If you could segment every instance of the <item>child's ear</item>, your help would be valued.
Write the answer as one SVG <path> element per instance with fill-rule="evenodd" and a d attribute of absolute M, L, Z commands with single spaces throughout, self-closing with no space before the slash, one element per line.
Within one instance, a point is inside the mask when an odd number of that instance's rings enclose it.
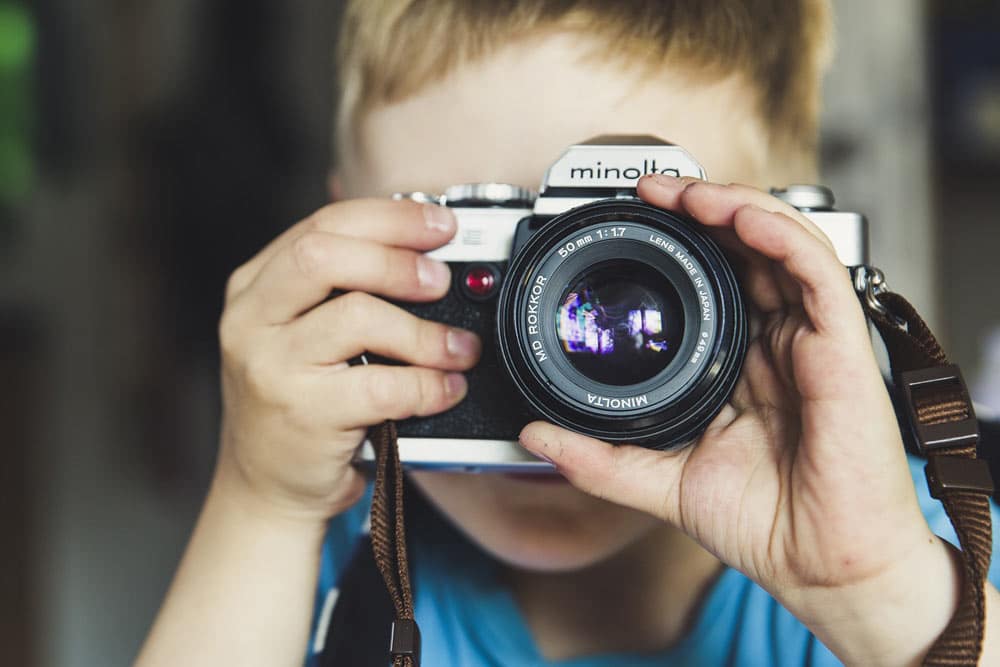
<path fill-rule="evenodd" d="M 337 171 L 335 170 L 331 170 L 327 178 L 327 188 L 331 203 L 343 200 L 343 191 L 342 182 Z"/>

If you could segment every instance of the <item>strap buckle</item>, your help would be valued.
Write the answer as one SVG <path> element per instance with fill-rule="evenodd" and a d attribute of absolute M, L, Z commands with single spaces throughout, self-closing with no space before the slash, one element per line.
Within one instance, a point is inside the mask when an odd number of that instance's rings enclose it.
<path fill-rule="evenodd" d="M 899 373 L 898 383 L 903 394 L 906 412 L 913 435 L 920 454 L 926 456 L 930 452 L 945 448 L 975 446 L 979 439 L 978 424 L 969 394 L 960 370 L 957 365 L 942 365 Z M 966 404 L 966 416 L 962 419 L 937 423 L 921 423 L 917 410 L 917 404 L 921 395 L 957 390 L 957 398 Z"/>
<path fill-rule="evenodd" d="M 419 629 L 414 619 L 397 619 L 391 624 L 390 647 L 390 653 L 392 657 L 399 656 L 407 656 L 411 657 L 414 667 L 419 667 L 421 646 Z"/>
<path fill-rule="evenodd" d="M 971 492 L 992 496 L 994 492 L 994 485 L 988 464 L 982 459 L 943 455 L 931 456 L 925 468 L 925 474 L 930 494 L 933 498 L 941 500 L 951 492 Z"/>

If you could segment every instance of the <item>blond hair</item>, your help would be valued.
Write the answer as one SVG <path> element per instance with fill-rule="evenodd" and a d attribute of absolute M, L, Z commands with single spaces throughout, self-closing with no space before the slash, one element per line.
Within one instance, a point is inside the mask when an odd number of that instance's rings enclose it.
<path fill-rule="evenodd" d="M 768 131 L 772 148 L 810 157 L 816 152 L 821 77 L 830 55 L 830 12 L 827 0 L 511 0 L 347 0 L 337 51 L 339 94 L 335 124 L 335 146 L 341 147 L 358 129 L 360 119 L 373 108 L 403 100 L 451 73 L 458 65 L 478 60 L 521 37 L 547 30 L 578 30 L 594 37 L 625 65 L 654 69 L 660 66 L 683 67 L 711 80 L 734 74 L 743 75 L 757 94 L 757 111 Z"/>

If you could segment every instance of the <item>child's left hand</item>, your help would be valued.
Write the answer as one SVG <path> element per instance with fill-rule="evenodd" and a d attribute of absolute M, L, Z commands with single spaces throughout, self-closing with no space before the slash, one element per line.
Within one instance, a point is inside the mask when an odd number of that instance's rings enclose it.
<path fill-rule="evenodd" d="M 955 609 L 960 576 L 950 549 L 931 533 L 918 505 L 899 430 L 873 351 L 866 322 L 845 267 L 839 262 L 825 236 L 797 210 L 775 198 L 749 187 L 656 177 L 640 180 L 638 195 L 654 205 L 690 215 L 710 229 L 714 237 L 744 261 L 741 283 L 755 323 L 742 374 L 730 401 L 693 446 L 667 452 L 627 445 L 613 446 L 539 421 L 525 427 L 520 440 L 528 450 L 548 457 L 571 483 L 588 493 L 656 515 L 681 528 L 722 561 L 751 577 L 796 615 L 846 663 L 907 664 L 920 659 L 943 630 Z"/>

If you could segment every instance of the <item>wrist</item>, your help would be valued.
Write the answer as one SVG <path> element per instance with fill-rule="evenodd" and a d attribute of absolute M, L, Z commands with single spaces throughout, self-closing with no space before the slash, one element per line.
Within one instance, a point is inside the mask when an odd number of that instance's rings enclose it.
<path fill-rule="evenodd" d="M 242 504 L 246 511 L 273 522 L 303 523 L 324 526 L 333 517 L 345 511 L 358 502 L 365 493 L 364 476 L 346 461 L 342 465 L 318 467 L 314 465 L 301 464 L 274 472 L 273 464 L 254 462 L 253 458 L 241 455 L 237 443 L 224 432 L 210 492 Z"/>
<path fill-rule="evenodd" d="M 846 665 L 919 665 L 930 648 L 945 629 L 957 609 L 963 578 L 959 553 L 954 547 L 928 532 L 928 537 L 920 541 L 907 557 L 876 576 L 851 585 L 832 588 L 816 587 L 792 596 L 796 601 L 788 606 Z"/>
<path fill-rule="evenodd" d="M 282 532 L 305 537 L 324 535 L 330 515 L 313 508 L 256 488 L 238 473 L 219 466 L 213 478 L 206 501 L 206 508 L 211 507 L 244 523 L 251 524 L 265 530 Z"/>

